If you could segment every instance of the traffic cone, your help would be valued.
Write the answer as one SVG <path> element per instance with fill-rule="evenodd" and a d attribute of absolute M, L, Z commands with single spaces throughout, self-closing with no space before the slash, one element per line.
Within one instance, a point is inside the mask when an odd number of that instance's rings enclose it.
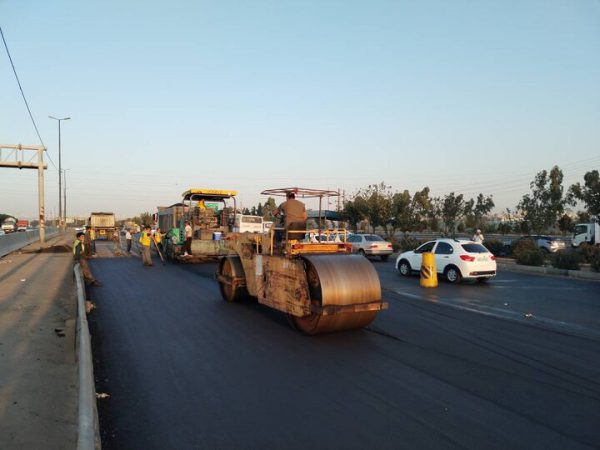
<path fill-rule="evenodd" d="M 434 288 L 438 286 L 437 272 L 436 270 L 434 253 L 427 252 L 422 254 L 422 262 L 420 274 L 420 286 L 427 288 Z"/>

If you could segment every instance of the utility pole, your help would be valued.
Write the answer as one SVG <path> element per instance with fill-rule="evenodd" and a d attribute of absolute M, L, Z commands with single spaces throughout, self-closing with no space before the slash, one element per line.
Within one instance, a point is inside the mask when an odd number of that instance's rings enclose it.
<path fill-rule="evenodd" d="M 66 227 L 67 213 L 67 197 L 66 193 L 67 189 L 66 174 L 66 172 L 71 169 L 63 169 L 64 182 L 63 193 L 63 206 L 65 223 L 65 227 Z"/>
<path fill-rule="evenodd" d="M 39 218 L 39 224 L 40 244 L 45 243 L 45 222 L 44 199 L 44 171 L 47 167 L 43 160 L 43 152 L 47 150 L 42 146 L 24 146 L 20 144 L 0 144 L 0 167 L 5 167 L 23 169 L 38 169 L 38 196 Z M 37 154 L 37 162 L 32 161 L 36 155 L 25 158 L 25 151 L 35 151 Z"/>
<path fill-rule="evenodd" d="M 58 192 L 59 200 L 59 209 L 58 213 L 59 219 L 59 227 L 62 227 L 64 231 L 63 221 L 62 200 L 62 189 L 61 156 L 61 121 L 66 120 L 70 120 L 70 117 L 61 118 L 57 118 L 52 116 L 47 116 L 52 119 L 57 120 L 58 124 L 58 131 L 59 167 L 58 169 L 59 173 L 59 194 Z"/>

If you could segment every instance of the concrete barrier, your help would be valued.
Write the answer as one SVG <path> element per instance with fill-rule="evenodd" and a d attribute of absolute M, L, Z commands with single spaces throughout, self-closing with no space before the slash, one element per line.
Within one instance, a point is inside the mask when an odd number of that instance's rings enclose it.
<path fill-rule="evenodd" d="M 100 447 L 99 430 L 97 418 L 95 387 L 93 369 L 91 343 L 86 313 L 84 284 L 79 264 L 75 264 L 74 271 L 77 287 L 77 345 L 79 390 L 78 433 L 78 437 L 77 450 L 93 450 Z"/>
<path fill-rule="evenodd" d="M 14 251 L 24 247 L 39 240 L 39 229 L 34 230 L 30 230 L 23 232 L 10 233 L 2 236 L 0 236 L 0 258 Z M 58 228 L 46 228 L 46 237 L 50 237 L 58 233 Z"/>

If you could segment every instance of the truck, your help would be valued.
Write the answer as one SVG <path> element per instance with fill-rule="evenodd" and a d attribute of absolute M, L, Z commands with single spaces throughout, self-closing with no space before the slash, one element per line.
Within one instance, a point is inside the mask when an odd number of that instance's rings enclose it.
<path fill-rule="evenodd" d="M 588 243 L 592 245 L 596 245 L 600 246 L 600 226 L 597 216 L 592 216 L 590 222 L 586 224 L 587 223 L 575 224 L 572 240 L 572 247 L 577 247 L 584 243 Z"/>
<path fill-rule="evenodd" d="M 167 207 L 158 207 L 158 226 L 162 232 L 167 234 L 163 243 L 167 257 L 171 259 L 187 263 L 202 262 L 227 255 L 229 252 L 223 240 L 232 230 L 235 222 L 234 211 L 236 211 L 236 191 L 201 188 L 192 188 L 182 193 L 182 201 Z M 185 255 L 185 225 L 188 220 L 192 228 L 191 255 Z"/>
<path fill-rule="evenodd" d="M 13 217 L 8 217 L 3 220 L 1 227 L 4 232 L 8 234 L 9 233 L 16 232 L 17 230 L 17 219 Z"/>
<path fill-rule="evenodd" d="M 115 214 L 111 212 L 92 212 L 88 220 L 88 226 L 95 230 L 95 235 L 96 239 L 103 239 L 110 240 L 114 232 L 116 225 Z"/>
<path fill-rule="evenodd" d="M 18 232 L 22 232 L 27 231 L 27 230 L 29 227 L 29 221 L 24 219 L 20 219 L 16 221 L 17 230 Z"/>

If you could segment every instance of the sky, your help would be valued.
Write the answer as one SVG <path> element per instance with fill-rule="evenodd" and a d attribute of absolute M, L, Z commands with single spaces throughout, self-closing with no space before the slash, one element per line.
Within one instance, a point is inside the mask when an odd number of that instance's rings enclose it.
<path fill-rule="evenodd" d="M 381 181 L 398 191 L 430 187 L 433 197 L 455 192 L 470 198 L 478 194 L 493 195 L 497 212 L 517 205 L 537 172 L 558 165 L 564 172 L 566 186 L 583 179 L 584 172 L 600 168 L 600 0 L 484 1 L 465 0 L 319 1 L 87 1 L 0 1 L 0 24 L 47 154 L 48 169 L 45 173 L 46 211 L 48 218 L 58 213 L 58 125 L 47 116 L 72 118 L 62 123 L 61 162 L 66 171 L 67 215 L 88 216 L 90 211 L 114 211 L 121 219 L 177 202 L 189 187 L 238 190 L 238 203 L 250 207 L 266 200 L 261 190 L 293 186 L 344 191 L 348 200 L 357 190 Z M 40 145 L 4 48 L 0 43 L 0 144 Z M 0 168 L 0 212 L 31 218 L 37 217 L 37 171 Z"/>

